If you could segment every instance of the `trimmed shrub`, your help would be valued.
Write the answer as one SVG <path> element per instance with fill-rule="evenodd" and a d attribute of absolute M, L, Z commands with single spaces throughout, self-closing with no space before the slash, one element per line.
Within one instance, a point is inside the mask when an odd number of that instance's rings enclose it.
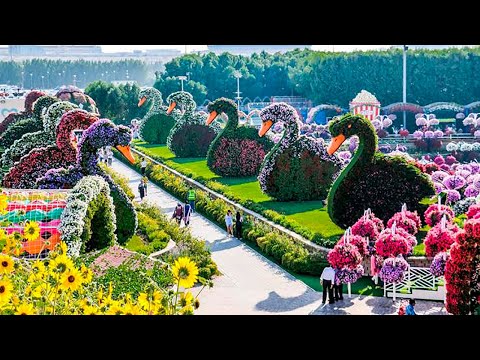
<path fill-rule="evenodd" d="M 205 157 L 207 153 L 210 144 L 217 135 L 213 129 L 205 125 L 195 124 L 189 124 L 182 127 L 171 136 L 171 145 L 170 150 L 178 157 Z"/>
<path fill-rule="evenodd" d="M 258 174 L 261 164 L 266 153 L 264 147 L 256 141 L 249 139 L 233 139 L 221 138 L 212 156 L 213 159 L 211 164 L 207 163 L 211 170 L 217 174 L 223 176 L 235 177 L 252 176 Z"/>
<path fill-rule="evenodd" d="M 175 123 L 174 116 L 158 113 L 154 114 L 143 121 L 140 126 L 140 137 L 145 141 L 151 144 L 166 144 L 168 136 Z"/>

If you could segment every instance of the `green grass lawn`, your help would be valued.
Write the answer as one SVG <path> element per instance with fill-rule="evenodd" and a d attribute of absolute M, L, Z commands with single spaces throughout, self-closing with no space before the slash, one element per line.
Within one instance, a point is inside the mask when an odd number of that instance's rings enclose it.
<path fill-rule="evenodd" d="M 209 169 L 204 158 L 175 158 L 175 155 L 164 145 L 152 145 L 137 141 L 136 146 L 139 150 L 146 149 L 151 153 L 161 158 L 166 165 L 190 177 L 203 179 L 204 181 L 213 180 L 228 186 L 230 191 L 236 196 L 243 200 L 251 200 L 267 208 L 275 211 L 286 216 L 287 218 L 295 221 L 314 232 L 318 233 L 325 238 L 330 238 L 339 236 L 344 232 L 331 221 L 322 202 L 318 201 L 296 202 L 278 202 L 273 200 L 267 195 L 262 192 L 256 177 L 240 178 L 224 178 L 217 175 Z"/>

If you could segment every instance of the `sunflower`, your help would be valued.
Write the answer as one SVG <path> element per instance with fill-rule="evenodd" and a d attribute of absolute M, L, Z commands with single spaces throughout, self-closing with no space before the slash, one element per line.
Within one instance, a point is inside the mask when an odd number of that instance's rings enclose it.
<path fill-rule="evenodd" d="M 4 280 L 0 280 L 0 304 L 5 303 L 9 301 L 12 295 L 12 291 L 13 287 L 11 282 L 7 279 L 2 279 Z"/>
<path fill-rule="evenodd" d="M 67 270 L 74 269 L 74 265 L 72 260 L 68 257 L 65 255 L 59 255 L 49 263 L 49 268 L 58 273 L 65 273 Z"/>
<path fill-rule="evenodd" d="M 40 228 L 38 223 L 33 221 L 27 221 L 24 228 L 23 233 L 24 238 L 30 241 L 37 240 L 40 235 Z"/>
<path fill-rule="evenodd" d="M 184 307 L 180 310 L 180 314 L 185 315 L 193 315 L 193 307 L 192 305 L 188 305 Z"/>
<path fill-rule="evenodd" d="M 179 282 L 179 286 L 186 288 L 191 288 L 195 283 L 197 279 L 198 271 L 196 264 L 187 257 L 179 257 L 174 263 L 172 270 L 173 275 L 176 281 Z"/>
<path fill-rule="evenodd" d="M 7 202 L 8 198 L 6 194 L 2 193 L 0 195 L 0 214 L 3 215 L 7 213 Z"/>
<path fill-rule="evenodd" d="M 55 290 L 53 286 L 49 283 L 48 282 L 44 282 L 33 289 L 32 296 L 36 298 L 45 298 L 49 300 L 50 302 L 55 296 Z"/>
<path fill-rule="evenodd" d="M 86 315 L 96 315 L 100 312 L 98 312 L 98 307 L 92 306 L 87 305 L 82 308 L 83 310 L 83 314 Z"/>
<path fill-rule="evenodd" d="M 146 310 L 147 310 L 151 309 L 160 305 L 163 296 L 162 295 L 159 291 L 156 290 L 148 294 L 143 292 L 139 294 L 138 300 L 139 305 Z"/>
<path fill-rule="evenodd" d="M 78 289 L 81 285 L 82 283 L 82 275 L 77 269 L 73 268 L 72 269 L 68 269 L 63 275 L 61 281 L 60 288 L 63 290 L 69 290 L 74 291 Z"/>
<path fill-rule="evenodd" d="M 126 315 L 139 315 L 143 314 L 143 312 L 140 308 L 139 306 L 128 303 L 128 304 L 125 305 L 123 309 L 123 313 Z"/>
<path fill-rule="evenodd" d="M 17 306 L 15 313 L 15 315 L 34 315 L 36 314 L 34 306 L 30 303 L 24 303 Z"/>
<path fill-rule="evenodd" d="M 10 256 L 6 255 L 0 255 L 0 274 L 8 274 L 12 272 L 14 268 L 14 262 L 12 258 Z"/>
<path fill-rule="evenodd" d="M 187 306 L 191 305 L 194 300 L 192 293 L 188 292 L 183 292 L 180 297 L 179 304 L 182 308 Z"/>
<path fill-rule="evenodd" d="M 82 277 L 82 282 L 85 284 L 89 283 L 92 281 L 93 275 L 92 270 L 87 267 L 83 264 L 82 265 L 80 270 Z"/>
<path fill-rule="evenodd" d="M 108 315 L 121 315 L 125 313 L 123 308 L 121 306 L 118 301 L 113 301 L 111 306 L 109 308 L 105 314 Z"/>

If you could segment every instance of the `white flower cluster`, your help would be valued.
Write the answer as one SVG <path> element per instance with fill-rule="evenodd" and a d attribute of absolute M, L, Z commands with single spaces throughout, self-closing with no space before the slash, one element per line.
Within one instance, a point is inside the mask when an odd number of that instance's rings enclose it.
<path fill-rule="evenodd" d="M 372 104 L 377 105 L 380 103 L 379 102 L 375 96 L 369 92 L 365 90 L 361 90 L 361 92 L 357 94 L 357 96 L 350 102 L 353 103 Z"/>
<path fill-rule="evenodd" d="M 61 224 L 58 229 L 61 234 L 61 239 L 68 245 L 68 254 L 72 256 L 79 256 L 82 246 L 82 241 L 81 236 L 83 232 L 85 224 L 84 220 L 86 216 L 90 202 L 96 198 L 101 193 L 105 193 L 108 203 L 109 211 L 112 217 L 113 227 L 113 231 L 112 236 L 115 237 L 116 223 L 115 210 L 113 200 L 110 195 L 110 189 L 108 184 L 101 176 L 86 176 L 80 180 L 67 197 L 67 205 L 61 216 Z"/>

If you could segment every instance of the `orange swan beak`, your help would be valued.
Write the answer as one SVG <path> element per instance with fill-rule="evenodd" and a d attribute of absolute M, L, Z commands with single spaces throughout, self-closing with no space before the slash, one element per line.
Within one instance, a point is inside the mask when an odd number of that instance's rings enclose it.
<path fill-rule="evenodd" d="M 209 115 L 207 119 L 206 120 L 206 125 L 210 125 L 217 116 L 218 115 L 216 111 L 212 111 Z"/>
<path fill-rule="evenodd" d="M 171 113 L 176 106 L 176 102 L 171 102 L 168 108 L 166 113 L 169 114 Z"/>
<path fill-rule="evenodd" d="M 273 121 L 272 120 L 268 120 L 264 122 L 262 122 L 261 128 L 258 133 L 260 137 L 263 137 L 268 130 L 272 127 L 273 123 Z"/>
<path fill-rule="evenodd" d="M 138 107 L 140 107 L 146 102 L 147 98 L 145 96 L 141 98 L 138 103 Z"/>
<path fill-rule="evenodd" d="M 133 165 L 135 162 L 135 158 L 134 158 L 129 145 L 125 146 L 123 146 L 119 145 L 115 147 L 122 153 L 123 157 L 124 155 Z"/>
<path fill-rule="evenodd" d="M 343 143 L 346 139 L 346 137 L 342 134 L 332 138 L 331 141 L 327 150 L 328 154 L 330 155 L 334 154 Z"/>

